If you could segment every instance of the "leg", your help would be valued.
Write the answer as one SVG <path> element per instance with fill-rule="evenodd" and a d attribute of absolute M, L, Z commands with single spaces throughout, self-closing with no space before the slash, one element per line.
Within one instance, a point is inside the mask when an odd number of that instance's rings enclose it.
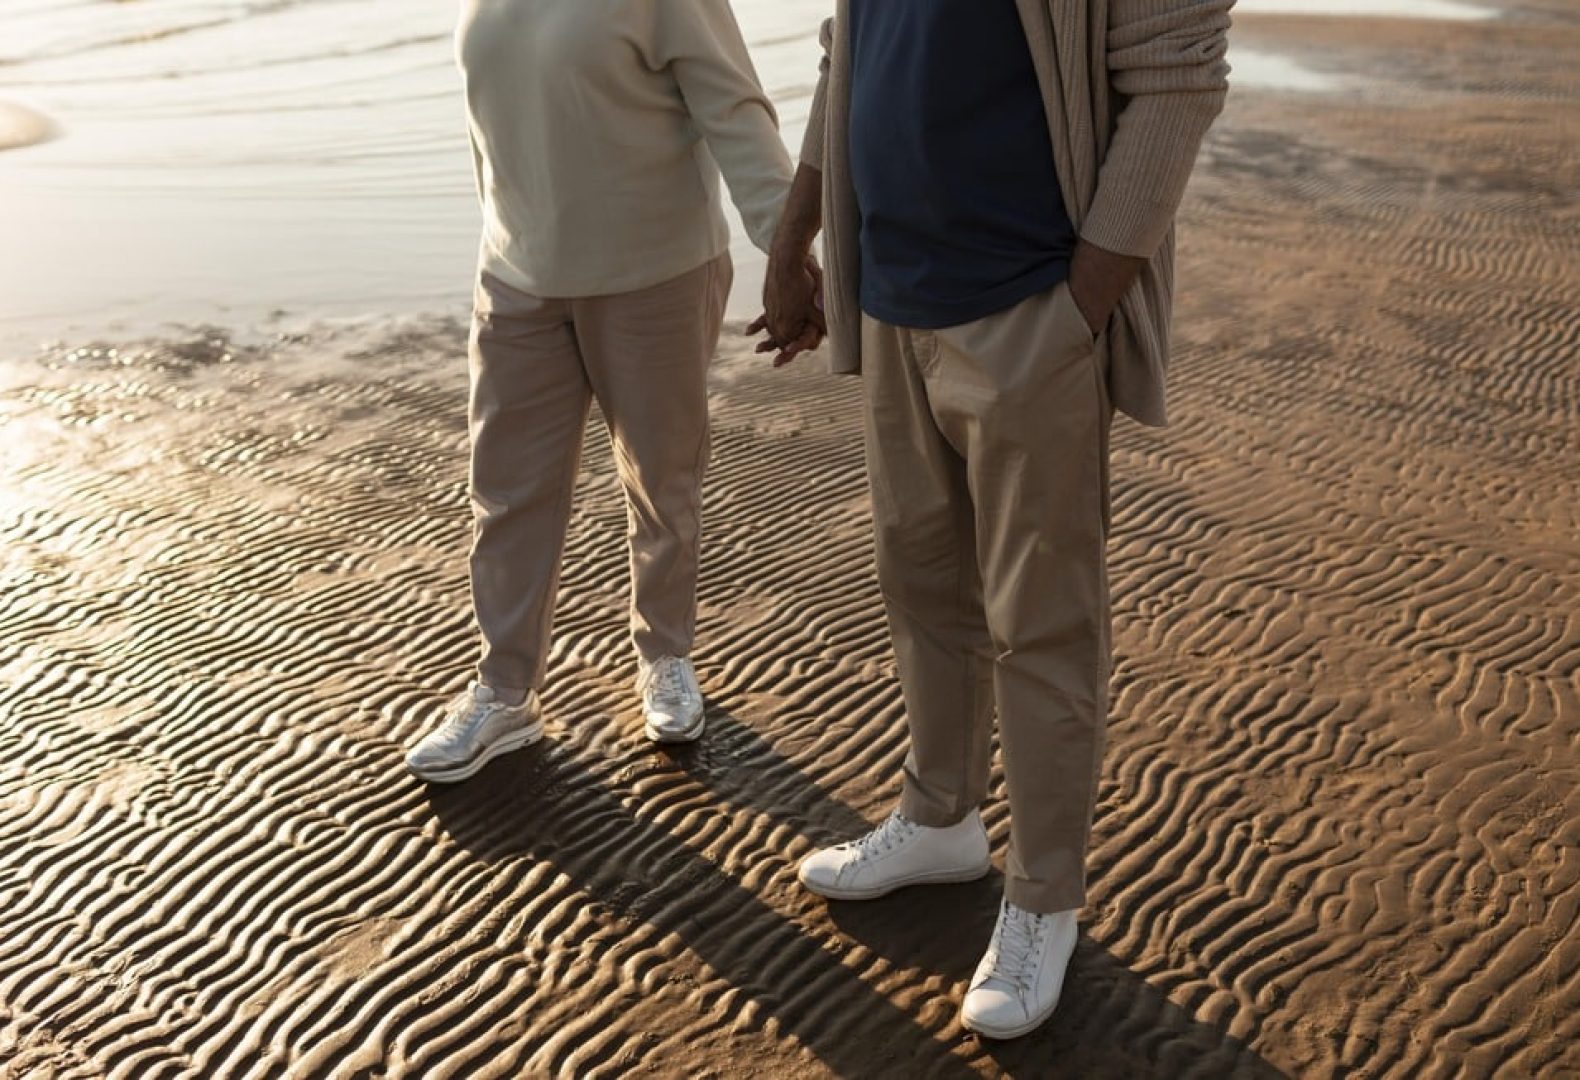
<path fill-rule="evenodd" d="M 591 395 L 571 325 L 568 304 L 531 297 L 485 275 L 478 288 L 471 340 L 471 495 L 476 520 L 471 565 L 473 603 L 483 640 L 479 681 L 512 697 L 537 688 L 546 664 L 554 601 Z"/>
<path fill-rule="evenodd" d="M 1111 412 L 1102 357 L 1064 285 L 1006 312 L 942 333 L 939 365 L 927 384 L 941 425 L 965 449 L 990 629 L 997 658 L 994 679 L 1011 813 L 1011 848 L 1007 863 L 1006 900 L 1032 913 L 1068 912 L 1084 903 L 1084 865 L 1106 723 L 1109 629 L 1109 605 L 1105 563 L 1108 431 Z"/>
<path fill-rule="evenodd" d="M 833 899 L 871 899 L 907 885 L 975 880 L 991 869 L 989 842 L 977 810 L 987 791 L 992 700 L 992 671 L 965 463 L 934 422 L 923 378 L 939 352 L 937 335 L 893 327 L 869 318 L 863 320 L 863 382 L 867 398 L 865 432 L 881 587 L 885 600 L 911 736 L 899 809 L 877 828 L 853 842 L 819 850 L 802 861 L 797 877 L 810 890 Z"/>
<path fill-rule="evenodd" d="M 627 497 L 632 586 L 632 640 L 643 662 L 690 655 L 694 637 L 701 523 L 701 488 L 709 450 L 709 417 L 706 377 L 719 337 L 733 271 L 727 254 L 699 269 L 646 290 L 575 302 L 576 332 L 586 360 L 588 375 L 609 427 L 619 473 Z"/>
<path fill-rule="evenodd" d="M 975 812 L 987 793 L 993 699 L 990 642 L 985 621 L 966 463 L 933 422 L 923 373 L 936 359 L 938 337 L 864 319 L 863 338 L 866 446 L 874 512 L 879 577 L 889 621 L 911 736 L 900 812 L 913 822 L 936 829 L 956 824 Z"/>

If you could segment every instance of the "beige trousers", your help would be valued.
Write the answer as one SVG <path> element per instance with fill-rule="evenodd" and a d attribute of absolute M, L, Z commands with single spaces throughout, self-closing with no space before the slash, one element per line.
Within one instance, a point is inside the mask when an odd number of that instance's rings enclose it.
<path fill-rule="evenodd" d="M 710 448 L 706 371 L 717 346 L 733 270 L 727 253 L 683 276 L 636 292 L 579 299 L 543 299 L 520 292 L 484 273 L 477 288 L 470 346 L 472 456 L 470 482 L 475 528 L 470 564 L 473 603 L 484 646 L 478 676 L 487 685 L 514 692 L 538 688 L 546 665 L 554 605 L 590 403 L 597 399 L 608 429 L 628 508 L 633 644 L 643 660 L 690 655 L 694 632 L 700 532 L 700 490 Z"/>
<path fill-rule="evenodd" d="M 874 506 L 879 570 L 911 733 L 900 812 L 920 824 L 937 827 L 956 823 L 985 800 L 989 778 L 991 726 L 995 703 L 1011 813 L 1006 895 L 1028 910 L 1050 912 L 1079 908 L 1085 900 L 1084 864 L 1105 730 L 1109 651 L 1109 606 L 1105 562 L 1110 415 L 1103 355 L 1064 284 L 1012 309 L 969 324 L 939 331 L 908 330 L 864 318 L 863 343 L 867 449 Z"/>

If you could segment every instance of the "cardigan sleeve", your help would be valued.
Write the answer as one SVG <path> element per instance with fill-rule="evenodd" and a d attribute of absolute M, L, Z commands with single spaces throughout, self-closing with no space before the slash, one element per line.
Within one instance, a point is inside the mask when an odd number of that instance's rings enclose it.
<path fill-rule="evenodd" d="M 834 18 L 829 18 L 823 22 L 820 33 L 820 43 L 823 51 L 818 82 L 815 89 L 799 161 L 811 168 L 822 171 L 825 157 L 829 83 L 834 35 Z"/>
<path fill-rule="evenodd" d="M 659 51 L 673 74 L 691 117 L 716 160 L 755 247 L 768 252 L 788 194 L 793 168 L 779 131 L 777 115 L 758 78 L 743 37 L 728 0 L 660 0 Z"/>
<path fill-rule="evenodd" d="M 1121 104 L 1109 149 L 1100 169 L 1095 195 L 1081 229 L 1083 238 L 1107 250 L 1148 259 L 1160 247 L 1174 220 L 1204 135 L 1222 109 L 1228 89 L 1227 37 L 1233 0 L 1110 0 L 1106 46 L 1109 77 Z"/>

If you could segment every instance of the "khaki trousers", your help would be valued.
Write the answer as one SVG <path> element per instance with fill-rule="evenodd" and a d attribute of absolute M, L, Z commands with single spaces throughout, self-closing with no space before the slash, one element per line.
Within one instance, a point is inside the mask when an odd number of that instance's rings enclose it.
<path fill-rule="evenodd" d="M 476 525 L 470 563 L 473 604 L 484 644 L 478 677 L 487 685 L 514 692 L 538 688 L 546 665 L 553 612 L 589 406 L 596 398 L 608 428 L 628 508 L 633 644 L 643 660 L 690 655 L 694 634 L 700 531 L 700 491 L 710 446 L 706 372 L 718 342 L 733 271 L 727 254 L 683 276 L 636 292 L 580 299 L 545 299 L 525 294 L 484 273 L 478 285 L 470 344 L 471 495 Z"/>
<path fill-rule="evenodd" d="M 1105 563 L 1110 405 L 1103 355 L 1064 284 L 1011 309 L 963 326 L 937 331 L 908 330 L 864 318 L 863 344 L 867 450 L 876 524 L 878 566 L 911 733 L 900 812 L 922 825 L 940 827 L 958 822 L 986 798 L 989 777 L 991 726 L 995 702 L 1011 815 L 1005 894 L 1017 906 L 1044 913 L 1079 908 L 1085 897 L 1084 865 L 1105 731 L 1109 653 L 1109 604 Z"/>

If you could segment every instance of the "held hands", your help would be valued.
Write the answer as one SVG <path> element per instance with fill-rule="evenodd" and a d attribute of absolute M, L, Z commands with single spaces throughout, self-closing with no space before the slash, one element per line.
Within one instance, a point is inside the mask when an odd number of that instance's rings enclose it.
<path fill-rule="evenodd" d="M 802 353 L 815 350 L 827 335 L 827 324 L 823 309 L 823 273 L 815 257 L 808 253 L 800 262 L 775 254 L 770 260 L 764 287 L 764 313 L 747 327 L 747 335 L 766 334 L 765 339 L 758 343 L 756 350 L 759 354 L 776 353 L 772 366 L 778 368 L 790 363 Z"/>
<path fill-rule="evenodd" d="M 789 364 L 803 353 L 815 350 L 828 334 L 823 304 L 823 273 L 813 254 L 787 254 L 775 246 L 764 284 L 764 313 L 747 328 L 748 335 L 766 335 L 755 350 L 760 354 L 774 353 L 774 368 Z M 1145 259 L 1109 251 L 1083 240 L 1077 246 L 1070 269 L 1069 284 L 1071 295 L 1094 337 L 1103 331 L 1118 304 L 1146 264 Z"/>

